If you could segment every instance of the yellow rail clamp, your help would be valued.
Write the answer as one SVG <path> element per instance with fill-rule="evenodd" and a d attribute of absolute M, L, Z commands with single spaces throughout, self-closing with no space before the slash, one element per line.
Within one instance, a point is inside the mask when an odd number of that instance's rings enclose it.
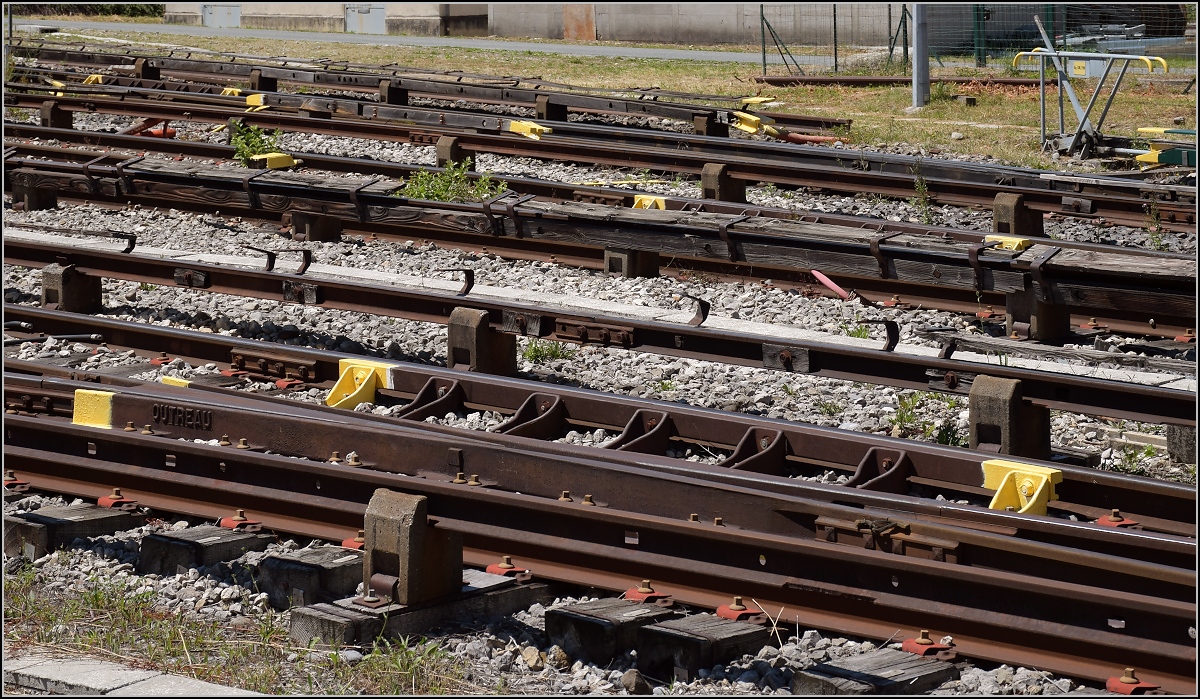
<path fill-rule="evenodd" d="M 261 93 L 257 93 L 255 94 L 250 94 L 246 96 L 246 105 L 251 107 L 256 106 L 265 106 L 265 95 Z"/>
<path fill-rule="evenodd" d="M 249 159 L 249 166 L 254 168 L 267 169 L 279 169 L 297 166 L 303 163 L 303 161 L 295 159 L 289 154 L 275 152 L 251 156 Z"/>
<path fill-rule="evenodd" d="M 666 209 L 665 197 L 646 195 L 635 195 L 633 206 L 634 209 Z"/>
<path fill-rule="evenodd" d="M 997 247 L 1000 249 L 1019 252 L 1027 249 L 1032 246 L 1033 242 L 1029 239 L 1011 236 L 991 235 L 986 235 L 984 239 L 984 243 L 998 243 Z"/>
<path fill-rule="evenodd" d="M 988 507 L 994 510 L 1006 510 L 1010 508 L 1022 514 L 1046 515 L 1048 502 L 1058 499 L 1054 486 L 1062 481 L 1062 474 L 1061 470 L 1001 459 L 994 459 L 982 462 L 984 480 L 983 487 L 997 491 Z"/>
<path fill-rule="evenodd" d="M 67 86 L 66 83 L 59 81 L 55 79 L 49 79 L 48 81 L 51 86 L 59 88 L 64 88 Z M 58 97 L 63 97 L 65 93 L 61 92 L 57 92 L 53 94 Z"/>
<path fill-rule="evenodd" d="M 518 120 L 509 120 L 508 131 L 520 134 L 534 140 L 540 140 L 541 135 L 552 133 L 554 129 L 530 121 Z"/>
<path fill-rule="evenodd" d="M 774 101 L 777 98 L 765 96 L 754 96 L 752 97 L 745 97 L 740 100 L 741 104 L 748 105 L 758 105 Z"/>
<path fill-rule="evenodd" d="M 241 96 L 241 89 L 233 87 L 225 87 L 220 94 L 223 96 Z"/>
<path fill-rule="evenodd" d="M 91 74 L 84 80 L 82 84 L 86 85 L 95 84 L 102 84 L 105 76 L 101 74 Z"/>
<path fill-rule="evenodd" d="M 389 369 L 394 365 L 382 362 L 362 359 L 342 359 L 339 363 L 340 375 L 326 402 L 329 407 L 352 409 L 365 402 L 374 402 L 376 388 L 393 388 Z"/>
<path fill-rule="evenodd" d="M 189 387 L 191 382 L 186 379 L 170 376 L 163 376 L 159 378 L 162 384 L 181 387 Z"/>
<path fill-rule="evenodd" d="M 763 130 L 764 126 L 774 123 L 774 120 L 770 118 L 738 111 L 731 112 L 735 120 L 731 125 L 740 130 L 750 133 L 757 133 Z"/>
<path fill-rule="evenodd" d="M 72 424 L 108 429 L 112 429 L 112 404 L 113 392 L 82 389 L 77 389 L 74 395 Z"/>

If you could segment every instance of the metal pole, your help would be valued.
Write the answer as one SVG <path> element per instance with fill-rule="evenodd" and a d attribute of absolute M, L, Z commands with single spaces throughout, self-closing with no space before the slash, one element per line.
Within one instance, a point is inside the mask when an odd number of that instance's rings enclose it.
<path fill-rule="evenodd" d="M 832 16 L 833 22 L 833 47 L 834 73 L 838 72 L 838 47 L 837 24 L 837 17 L 836 4 L 833 4 Z"/>
<path fill-rule="evenodd" d="M 909 61 L 909 41 L 908 22 L 909 12 L 906 4 L 902 4 L 902 10 L 901 25 L 903 34 L 902 38 L 903 52 L 903 60 L 906 65 Z"/>
<path fill-rule="evenodd" d="M 763 76 L 767 76 L 766 45 L 765 43 L 766 31 L 765 12 L 763 4 L 760 4 L 760 24 L 762 47 L 762 60 Z"/>
<path fill-rule="evenodd" d="M 1123 64 L 1112 90 L 1107 100 L 1104 108 L 1095 125 L 1097 132 L 1101 129 L 1113 100 L 1130 64 L 1130 60 L 1126 59 Z M 1102 87 L 1102 83 L 1097 86 L 1097 94 Z"/>
<path fill-rule="evenodd" d="M 1045 100 L 1046 96 L 1045 73 L 1046 64 L 1045 57 L 1041 57 L 1039 61 L 1040 108 L 1041 144 L 1043 152 L 1046 144 L 1046 109 Z"/>
<path fill-rule="evenodd" d="M 928 104 L 930 95 L 929 63 L 928 25 L 925 4 L 921 3 L 913 5 L 913 22 L 914 26 L 913 39 L 913 108 L 919 108 Z"/>
<path fill-rule="evenodd" d="M 985 62 L 983 56 L 983 40 L 982 13 L 983 9 L 981 5 L 976 4 L 972 5 L 973 21 L 973 32 L 975 61 L 977 67 L 985 67 Z"/>

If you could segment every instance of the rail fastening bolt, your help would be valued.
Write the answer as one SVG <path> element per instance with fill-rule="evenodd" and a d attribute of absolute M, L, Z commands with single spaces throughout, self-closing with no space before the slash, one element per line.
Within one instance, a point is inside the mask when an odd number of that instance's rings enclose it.
<path fill-rule="evenodd" d="M 112 497 L 118 499 L 122 498 L 122 496 L 120 488 L 114 487 L 112 490 Z"/>
<path fill-rule="evenodd" d="M 935 642 L 929 637 L 929 630 L 921 630 L 917 639 L 914 640 L 917 645 L 931 645 Z"/>
<path fill-rule="evenodd" d="M 512 569 L 516 566 L 512 563 L 512 557 L 509 555 L 502 556 L 502 562 L 498 566 L 499 568 L 504 569 Z"/>
<path fill-rule="evenodd" d="M 5 471 L 4 480 L 7 481 L 16 480 L 15 471 L 10 469 Z"/>
<path fill-rule="evenodd" d="M 150 435 L 154 434 L 153 430 L 151 425 L 147 424 L 148 425 L 144 425 L 143 430 L 139 433 L 145 435 Z"/>
<path fill-rule="evenodd" d="M 231 442 L 227 434 L 223 434 L 218 443 L 221 446 L 230 446 Z"/>
<path fill-rule="evenodd" d="M 378 602 L 379 598 L 375 595 L 374 588 L 368 587 L 364 596 L 363 601 L 370 603 Z"/>
<path fill-rule="evenodd" d="M 1119 508 L 1113 508 L 1109 520 L 1113 522 L 1117 522 L 1124 521 L 1124 518 L 1120 514 Z"/>
<path fill-rule="evenodd" d="M 468 486 L 479 486 L 483 485 L 479 478 L 478 474 L 472 474 L 469 481 L 467 483 Z"/>
<path fill-rule="evenodd" d="M 232 521 L 247 521 L 245 514 L 245 509 L 237 509 L 237 515 L 231 518 Z"/>
<path fill-rule="evenodd" d="M 347 466 L 361 466 L 362 462 L 358 457 L 357 453 L 352 452 L 349 456 L 347 462 Z"/>
<path fill-rule="evenodd" d="M 700 522 L 698 513 L 691 513 L 689 516 L 689 521 L 694 522 Z"/>
<path fill-rule="evenodd" d="M 249 449 L 250 447 L 246 438 L 239 438 L 239 441 L 235 448 L 242 449 Z"/>
<path fill-rule="evenodd" d="M 328 461 L 330 463 L 340 463 L 342 460 L 339 451 L 333 451 Z"/>
<path fill-rule="evenodd" d="M 583 498 L 582 505 L 592 506 L 596 505 L 591 494 L 585 494 Z"/>
<path fill-rule="evenodd" d="M 467 483 L 464 472 L 457 472 L 456 476 L 451 482 L 455 484 L 463 484 Z"/>
<path fill-rule="evenodd" d="M 637 592 L 645 594 L 651 593 L 655 592 L 654 591 L 650 584 L 651 580 L 642 580 L 641 583 L 637 589 Z"/>
<path fill-rule="evenodd" d="M 561 492 L 563 494 L 557 499 L 561 502 L 574 502 L 570 495 L 570 491 L 565 490 Z"/>
<path fill-rule="evenodd" d="M 714 520 L 714 525 L 717 526 L 724 526 L 723 519 L 722 517 L 715 517 Z"/>
<path fill-rule="evenodd" d="M 128 421 L 123 431 L 130 432 L 137 431 L 137 430 L 132 421 Z"/>
<path fill-rule="evenodd" d="M 743 598 L 739 596 L 735 596 L 733 599 L 733 603 L 727 607 L 732 611 L 743 611 L 747 609 L 743 603 Z"/>
<path fill-rule="evenodd" d="M 357 535 L 352 541 L 359 542 L 365 542 L 365 530 L 359 529 Z"/>
<path fill-rule="evenodd" d="M 1134 668 L 1125 668 L 1123 676 L 1120 678 L 1120 682 L 1126 684 L 1138 684 L 1140 681 L 1136 677 Z"/>

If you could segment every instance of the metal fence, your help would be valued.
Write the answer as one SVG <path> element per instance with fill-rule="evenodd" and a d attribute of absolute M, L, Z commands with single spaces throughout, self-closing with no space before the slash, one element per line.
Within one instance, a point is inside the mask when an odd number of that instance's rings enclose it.
<path fill-rule="evenodd" d="M 931 60 L 942 65 L 989 67 L 1008 67 L 1016 53 L 1044 45 L 1033 18 L 1038 17 L 1059 49 L 1173 57 L 1196 56 L 1195 4 L 975 4 L 929 3 L 927 7 Z M 853 71 L 856 67 L 885 65 L 904 73 L 912 40 L 911 21 L 912 4 L 829 4 L 759 5 L 764 58 L 770 57 L 772 63 L 783 63 L 790 73 L 820 65 L 838 72 Z"/>

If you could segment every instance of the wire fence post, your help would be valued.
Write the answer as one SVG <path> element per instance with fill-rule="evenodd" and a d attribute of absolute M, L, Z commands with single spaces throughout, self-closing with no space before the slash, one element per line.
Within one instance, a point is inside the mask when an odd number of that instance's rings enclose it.
<path fill-rule="evenodd" d="M 910 15 L 906 4 L 902 4 L 901 21 L 900 19 L 902 33 L 903 61 L 906 65 L 909 63 L 909 39 L 908 24 L 907 20 Z"/>
<path fill-rule="evenodd" d="M 982 5 L 976 4 L 972 6 L 973 18 L 973 28 L 974 50 L 976 67 L 986 67 L 986 38 L 984 22 L 985 22 L 985 10 Z"/>
<path fill-rule="evenodd" d="M 833 49 L 834 71 L 836 74 L 838 71 L 838 48 L 837 15 L 836 4 L 832 4 L 832 11 L 833 33 Z"/>
<path fill-rule="evenodd" d="M 760 3 L 760 19 L 762 62 L 763 76 L 767 75 L 766 42 L 765 6 Z"/>
<path fill-rule="evenodd" d="M 920 108 L 928 104 L 930 95 L 928 25 L 926 11 L 926 5 L 919 3 L 913 6 L 914 43 L 913 48 L 913 108 Z"/>

